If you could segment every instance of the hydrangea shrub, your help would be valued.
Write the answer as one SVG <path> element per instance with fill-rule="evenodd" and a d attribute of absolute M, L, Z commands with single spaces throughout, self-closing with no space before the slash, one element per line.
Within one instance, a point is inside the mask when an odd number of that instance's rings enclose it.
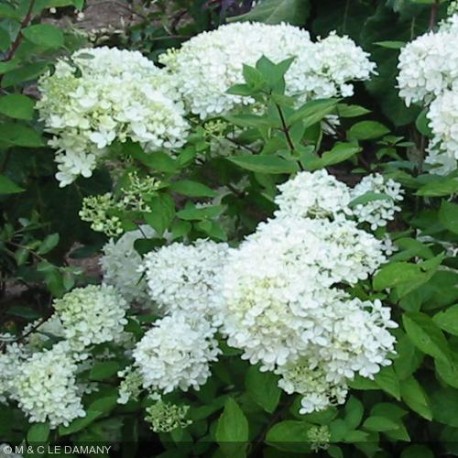
<path fill-rule="evenodd" d="M 39 71 L 33 127 L 43 135 L 47 158 L 55 159 L 55 176 L 46 175 L 56 193 L 76 192 L 82 203 L 74 213 L 98 243 L 75 249 L 97 251 L 101 277 L 76 274 L 70 267 L 54 265 L 53 251 L 60 243 L 57 236 L 34 242 L 13 231 L 4 245 L 28 253 L 22 265 L 45 273 L 49 303 L 37 314 L 22 313 L 21 320 L 0 333 L 0 442 L 21 446 L 83 444 L 115 445 L 130 456 L 142 455 L 145 443 L 162 456 L 324 456 L 428 456 L 456 454 L 458 392 L 456 377 L 458 276 L 456 260 L 457 185 L 454 134 L 455 49 L 456 13 L 439 22 L 446 9 L 437 2 L 414 2 L 409 6 L 382 2 L 373 14 L 362 0 L 324 15 L 325 0 L 310 9 L 285 9 L 285 1 L 263 0 L 248 12 L 213 30 L 205 31 L 160 54 L 156 63 L 136 50 L 81 46 L 78 50 L 54 57 L 55 65 Z M 397 82 L 387 76 L 390 63 L 383 62 L 366 37 L 378 34 L 393 17 L 403 20 L 417 17 L 409 29 L 410 42 L 381 40 L 376 44 L 397 63 Z M 379 103 L 377 84 L 385 78 L 391 85 L 385 96 L 396 94 L 400 117 L 416 119 L 416 131 L 387 122 L 383 103 L 371 113 L 358 103 L 370 94 Z M 26 39 L 28 23 L 36 20 L 33 2 L 18 28 Z M 109 177 L 108 185 L 89 191 L 84 186 L 102 175 Z M 300 15 L 312 25 L 308 32 L 294 18 Z M 414 36 L 426 13 L 429 25 Z M 369 17 L 357 31 L 358 14 Z M 422 106 L 412 112 L 401 104 Z M 327 28 L 326 16 L 336 30 Z"/>

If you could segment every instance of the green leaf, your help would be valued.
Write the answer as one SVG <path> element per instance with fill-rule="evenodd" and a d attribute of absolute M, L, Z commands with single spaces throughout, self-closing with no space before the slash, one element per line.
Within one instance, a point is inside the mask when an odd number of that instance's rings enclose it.
<path fill-rule="evenodd" d="M 380 371 L 375 377 L 375 381 L 378 386 L 384 391 L 392 396 L 398 400 L 401 400 L 401 395 L 400 384 L 397 376 L 392 366 L 387 366 Z"/>
<path fill-rule="evenodd" d="M 310 127 L 320 122 L 327 115 L 335 111 L 338 100 L 336 99 L 320 99 L 318 100 L 314 100 L 306 103 L 295 111 L 289 116 L 287 118 L 287 122 L 290 126 L 298 121 L 302 121 L 305 128 Z"/>
<path fill-rule="evenodd" d="M 24 82 L 36 79 L 40 75 L 48 68 L 48 63 L 42 62 L 27 64 L 21 67 L 11 69 L 6 71 L 1 82 L 1 87 L 6 88 L 18 85 Z M 16 67 L 16 65 L 12 66 Z"/>
<path fill-rule="evenodd" d="M 24 191 L 25 189 L 20 187 L 10 179 L 4 175 L 0 175 L 0 195 L 13 194 L 20 193 Z"/>
<path fill-rule="evenodd" d="M 251 88 L 255 90 L 262 88 L 265 85 L 266 81 L 259 69 L 253 67 L 245 64 L 243 64 L 243 68 L 242 73 L 245 81 L 249 86 Z"/>
<path fill-rule="evenodd" d="M 360 424 L 362 420 L 364 412 L 364 408 L 362 403 L 356 397 L 352 396 L 348 399 L 345 405 L 345 415 L 344 420 L 349 429 L 356 429 Z"/>
<path fill-rule="evenodd" d="M 17 8 L 16 9 L 6 4 L 0 4 L 0 18 L 19 20 L 21 19 L 21 15 Z"/>
<path fill-rule="evenodd" d="M 339 117 L 344 118 L 350 118 L 357 117 L 370 113 L 370 110 L 358 105 L 350 105 L 343 103 L 339 103 L 337 106 L 337 110 L 336 110 Z"/>
<path fill-rule="evenodd" d="M 224 443 L 244 443 L 248 442 L 249 436 L 249 427 L 248 422 L 243 412 L 235 400 L 231 397 L 226 400 L 224 410 L 218 421 L 216 431 L 216 439 L 219 444 Z"/>
<path fill-rule="evenodd" d="M 427 117 L 428 110 L 424 109 L 418 116 L 415 122 L 416 127 L 419 132 L 423 135 L 429 138 L 431 138 L 433 135 L 432 131 L 429 125 L 430 121 Z"/>
<path fill-rule="evenodd" d="M 50 432 L 50 425 L 47 423 L 37 423 L 32 425 L 29 429 L 27 433 L 27 441 L 29 444 L 34 443 L 46 443 L 48 439 Z"/>
<path fill-rule="evenodd" d="M 298 171 L 298 167 L 296 163 L 277 156 L 265 156 L 255 155 L 251 156 L 247 155 L 236 156 L 228 157 L 227 159 L 240 167 L 254 172 L 270 174 L 288 174 Z"/>
<path fill-rule="evenodd" d="M 121 367 L 119 362 L 115 361 L 99 361 L 94 364 L 90 371 L 89 376 L 90 380 L 98 381 L 102 381 L 107 379 L 115 375 L 119 371 Z"/>
<path fill-rule="evenodd" d="M 270 372 L 262 372 L 255 366 L 251 366 L 246 375 L 245 382 L 247 391 L 254 401 L 268 413 L 273 413 L 278 405 L 281 395 L 281 391 L 278 385 L 278 377 L 274 374 Z"/>
<path fill-rule="evenodd" d="M 350 158 L 362 150 L 357 144 L 345 143 L 336 143 L 334 147 L 329 151 L 325 152 L 320 159 L 320 168 L 328 167 L 328 166 L 340 163 Z"/>
<path fill-rule="evenodd" d="M 10 34 L 4 29 L 0 26 L 0 51 L 3 52 L 8 50 L 10 46 L 11 42 Z"/>
<path fill-rule="evenodd" d="M 139 161 L 154 171 L 162 172 L 167 173 L 174 173 L 179 168 L 179 164 L 167 154 L 163 152 L 159 151 L 150 153 L 145 153 L 136 145 L 131 144 L 126 146 L 125 151 L 129 154 L 135 159 Z"/>
<path fill-rule="evenodd" d="M 436 197 L 447 196 L 453 194 L 458 193 L 458 178 L 447 178 L 441 177 L 434 181 L 429 182 L 422 186 L 416 193 L 417 195 L 427 197 Z"/>
<path fill-rule="evenodd" d="M 177 212 L 177 216 L 181 219 L 188 221 L 198 221 L 210 219 L 218 217 L 226 208 L 224 205 L 213 205 L 199 208 L 194 206 L 190 206 L 184 209 Z"/>
<path fill-rule="evenodd" d="M 364 428 L 370 431 L 380 432 L 384 432 L 399 429 L 400 425 L 395 421 L 391 419 L 381 416 L 372 416 L 367 418 L 363 424 Z"/>
<path fill-rule="evenodd" d="M 448 387 L 437 389 L 431 396 L 431 404 L 434 420 L 444 424 L 458 428 L 458 418 L 457 414 L 458 410 L 458 390 L 453 388 Z"/>
<path fill-rule="evenodd" d="M 60 238 L 58 233 L 54 233 L 49 235 L 45 238 L 45 239 L 40 245 L 37 250 L 37 253 L 41 255 L 48 253 L 58 245 Z"/>
<path fill-rule="evenodd" d="M 451 202 L 443 201 L 440 208 L 438 216 L 440 221 L 444 226 L 448 230 L 453 233 L 458 234 L 458 205 Z"/>
<path fill-rule="evenodd" d="M 261 74 L 263 78 L 267 83 L 270 89 L 271 89 L 275 92 L 280 92 L 283 94 L 285 86 L 284 76 L 290 67 L 295 58 L 294 57 L 288 58 L 278 63 L 271 62 L 267 57 L 263 56 L 256 62 L 256 68 Z"/>
<path fill-rule="evenodd" d="M 429 448 L 423 445 L 419 445 L 415 444 L 417 445 L 412 445 L 402 451 L 401 456 L 401 458 L 435 458 L 435 456 Z"/>
<path fill-rule="evenodd" d="M 395 371 L 401 381 L 411 376 L 418 368 L 420 366 L 423 359 L 423 355 L 413 344 L 406 334 L 402 334 L 402 336 L 398 338 L 395 350 L 397 355 L 397 357 L 393 363 Z"/>
<path fill-rule="evenodd" d="M 85 416 L 81 418 L 74 419 L 68 426 L 60 426 L 58 430 L 59 436 L 64 436 L 68 435 L 73 434 L 85 428 L 95 421 L 98 418 L 104 414 L 100 411 L 90 410 L 88 409 Z"/>
<path fill-rule="evenodd" d="M 266 443 L 281 450 L 303 452 L 311 451 L 310 450 L 311 441 L 308 432 L 314 426 L 303 421 L 286 420 L 276 424 L 267 432 L 266 439 Z"/>
<path fill-rule="evenodd" d="M 63 31 L 59 28 L 55 26 L 48 24 L 35 24 L 22 29 L 22 33 L 25 38 L 29 41 L 35 44 L 44 48 L 49 48 L 54 49 L 63 46 L 64 42 L 64 36 Z"/>
<path fill-rule="evenodd" d="M 396 49 L 397 50 L 402 48 L 407 43 L 400 41 L 379 41 L 381 42 L 376 42 L 373 44 L 384 48 L 392 49 Z"/>
<path fill-rule="evenodd" d="M 227 121 L 231 123 L 241 127 L 264 128 L 268 128 L 273 127 L 271 120 L 264 116 L 260 116 L 251 114 L 238 114 L 236 115 L 226 115 L 225 118 Z"/>
<path fill-rule="evenodd" d="M 374 139 L 379 138 L 389 133 L 390 131 L 387 127 L 380 123 L 375 121 L 362 121 L 358 123 L 353 125 L 347 133 L 347 136 L 350 141 L 355 140 L 370 140 Z"/>
<path fill-rule="evenodd" d="M 0 97 L 0 113 L 1 113 L 10 117 L 23 120 L 30 120 L 33 118 L 34 110 L 34 104 L 33 100 L 26 96 L 19 94 L 11 94 L 4 96 Z"/>
<path fill-rule="evenodd" d="M 421 277 L 423 273 L 419 265 L 405 262 L 393 262 L 382 267 L 377 273 L 374 278 L 373 283 L 374 288 L 378 291 L 389 288 L 392 288 L 404 283 L 409 283 L 416 280 Z"/>
<path fill-rule="evenodd" d="M 154 228 L 158 235 L 162 235 L 172 222 L 175 215 L 175 205 L 174 201 L 170 195 L 163 193 L 159 194 L 159 195 L 151 197 L 149 201 L 150 212 L 143 215 L 147 223 Z"/>
<path fill-rule="evenodd" d="M 435 367 L 438 374 L 441 379 L 447 384 L 454 388 L 458 388 L 458 357 L 454 353 L 452 361 L 448 362 L 438 359 L 435 360 Z"/>
<path fill-rule="evenodd" d="M 453 335 L 458 336 L 458 304 L 457 304 L 445 310 L 440 312 L 436 314 L 433 318 L 434 323 L 442 329 L 449 333 Z"/>
<path fill-rule="evenodd" d="M 228 22 L 239 21 L 257 21 L 269 24 L 279 24 L 283 22 L 287 22 L 294 25 L 303 25 L 309 14 L 310 9 L 309 0 L 263 0 L 255 6 L 252 10 L 245 14 L 230 18 Z"/>
<path fill-rule="evenodd" d="M 43 140 L 38 132 L 31 128 L 22 124 L 6 122 L 0 125 L 0 141 L 4 142 L 10 145 L 26 147 L 39 147 L 44 146 Z"/>
<path fill-rule="evenodd" d="M 214 197 L 218 193 L 207 186 L 201 183 L 189 180 L 181 180 L 173 183 L 170 187 L 171 190 L 180 194 L 192 197 Z"/>
<path fill-rule="evenodd" d="M 403 322 L 406 332 L 412 343 L 424 353 L 447 362 L 450 358 L 450 350 L 446 339 L 442 332 L 429 316 L 420 312 L 408 312 L 403 315 Z"/>
<path fill-rule="evenodd" d="M 408 407 L 409 407 L 421 416 L 427 420 L 431 421 L 433 417 L 428 397 L 421 386 L 415 378 L 412 376 L 401 382 L 401 393 L 402 399 Z"/>
<path fill-rule="evenodd" d="M 382 193 L 377 193 L 370 191 L 354 199 L 349 203 L 349 207 L 352 208 L 356 207 L 358 205 L 363 205 L 369 202 L 380 200 L 392 200 L 392 197 L 386 194 Z"/>

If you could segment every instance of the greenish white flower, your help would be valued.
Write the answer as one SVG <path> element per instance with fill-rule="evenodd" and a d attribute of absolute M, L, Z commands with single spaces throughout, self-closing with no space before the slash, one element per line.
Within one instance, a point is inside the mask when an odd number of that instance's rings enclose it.
<path fill-rule="evenodd" d="M 90 285 L 83 288 L 76 288 L 63 297 L 54 301 L 54 307 L 64 329 L 63 333 L 65 338 L 75 350 L 84 349 L 92 345 L 107 342 L 115 342 L 122 338 L 124 327 L 127 323 L 126 314 L 128 304 L 124 298 L 117 292 L 113 286 L 105 285 Z"/>
<path fill-rule="evenodd" d="M 176 89 L 182 96 L 188 110 L 204 119 L 223 114 L 241 105 L 253 104 L 254 100 L 250 97 L 228 94 L 227 90 L 234 84 L 243 83 L 243 65 L 254 66 L 263 55 L 275 63 L 294 57 L 294 61 L 285 76 L 286 84 L 286 94 L 297 97 L 298 103 L 313 99 L 352 95 L 353 91 L 352 81 L 369 79 L 376 66 L 368 60 L 368 55 L 348 37 L 339 37 L 333 33 L 328 37 L 313 43 L 310 39 L 308 32 L 287 24 L 272 25 L 255 22 L 237 22 L 232 24 L 220 26 L 217 30 L 202 33 L 183 43 L 180 49 L 170 51 L 159 58 L 165 65 L 173 79 Z"/>
<path fill-rule="evenodd" d="M 76 52 L 69 59 L 62 59 L 57 62 L 54 73 L 47 74 L 40 79 L 39 88 L 42 96 L 37 105 L 41 119 L 45 124 L 45 129 L 53 135 L 50 145 L 57 150 L 56 159 L 58 166 L 57 178 L 62 186 L 68 185 L 79 176 L 89 177 L 101 159 L 107 154 L 109 146 L 116 140 L 122 143 L 128 140 L 140 143 L 146 152 L 152 152 L 161 149 L 173 150 L 182 146 L 186 140 L 188 128 L 181 102 L 177 100 L 166 75 L 150 61 L 137 52 L 105 47 L 91 49 L 83 49 Z"/>
<path fill-rule="evenodd" d="M 11 398 L 17 401 L 20 408 L 28 417 L 30 422 L 39 423 L 49 421 L 51 428 L 55 428 L 61 425 L 67 426 L 70 422 L 79 417 L 84 417 L 86 414 L 84 410 L 81 397 L 82 389 L 78 385 L 75 377 L 78 367 L 66 342 L 55 344 L 51 349 L 36 353 L 20 364 L 13 380 L 14 386 L 12 390 Z"/>

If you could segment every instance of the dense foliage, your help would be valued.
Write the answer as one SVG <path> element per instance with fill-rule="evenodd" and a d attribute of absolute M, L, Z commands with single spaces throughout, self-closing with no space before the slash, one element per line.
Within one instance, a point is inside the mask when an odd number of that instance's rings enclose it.
<path fill-rule="evenodd" d="M 425 457 L 458 455 L 458 265 L 456 261 L 458 222 L 458 7 L 454 2 L 430 0 L 346 1 L 282 0 L 201 2 L 188 0 L 131 6 L 142 19 L 128 30 L 115 47 L 92 47 L 84 33 L 51 25 L 44 15 L 50 8 L 85 7 L 80 0 L 13 0 L 0 3 L 0 194 L 3 223 L 0 238 L 2 297 L 0 313 L 0 457 L 14 446 L 19 456 L 46 455 L 58 455 L 66 445 L 74 455 L 94 455 L 71 446 L 110 445 L 109 456 L 312 456 Z M 101 277 L 85 267 L 84 260 L 100 266 Z"/>

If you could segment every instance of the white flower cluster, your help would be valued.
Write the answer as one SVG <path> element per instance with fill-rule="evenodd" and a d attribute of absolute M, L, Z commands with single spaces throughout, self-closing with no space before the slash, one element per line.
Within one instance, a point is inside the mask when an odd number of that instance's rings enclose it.
<path fill-rule="evenodd" d="M 191 387 L 198 390 L 201 385 L 205 383 L 210 374 L 209 363 L 217 360 L 217 356 L 220 352 L 217 342 L 214 337 L 215 329 L 204 319 L 191 319 L 186 315 L 178 313 L 161 319 L 147 332 L 137 345 L 133 352 L 135 364 L 142 376 L 144 388 L 148 388 L 165 394 L 177 388 L 186 391 Z"/>
<path fill-rule="evenodd" d="M 409 107 L 411 102 L 429 105 L 427 116 L 433 137 L 428 148 L 428 155 L 425 162 L 431 165 L 431 173 L 446 175 L 457 168 L 458 150 L 458 14 L 454 14 L 441 24 L 437 32 L 428 32 L 409 43 L 402 49 L 399 59 L 399 73 L 398 77 L 399 93 Z"/>
<path fill-rule="evenodd" d="M 298 97 L 299 103 L 310 99 L 352 95 L 353 87 L 350 82 L 356 80 L 367 80 L 374 71 L 375 65 L 368 60 L 368 55 L 348 37 L 339 37 L 333 33 L 328 37 L 315 43 L 311 41 L 308 32 L 287 24 L 273 25 L 243 22 L 221 26 L 215 31 L 201 33 L 183 44 L 179 50 L 173 50 L 159 57 L 160 61 L 165 64 L 185 102 L 187 109 L 204 119 L 224 113 L 239 105 L 253 103 L 252 98 L 226 94 L 226 92 L 232 85 L 243 82 L 242 70 L 244 64 L 252 66 L 263 56 L 276 63 L 292 57 L 296 58 L 285 76 L 287 94 Z"/>
<path fill-rule="evenodd" d="M 380 198 L 368 201 L 363 204 L 356 204 L 353 208 L 353 213 L 359 222 L 366 222 L 370 224 L 372 230 L 385 226 L 387 222 L 394 219 L 395 213 L 402 209 L 396 204 L 403 200 L 403 191 L 400 184 L 391 179 L 386 180 L 381 174 L 372 174 L 363 178 L 351 191 L 352 199 L 355 199 L 369 193 L 377 194 Z"/>
<path fill-rule="evenodd" d="M 354 216 L 348 205 L 351 193 L 348 188 L 336 205 L 340 207 L 340 212 L 334 212 L 324 197 L 335 193 L 336 189 L 343 188 L 324 172 L 303 172 L 282 187 L 277 202 L 281 206 L 276 218 L 260 225 L 255 233 L 247 238 L 238 249 L 229 252 L 223 280 L 225 304 L 222 331 L 228 338 L 228 344 L 243 350 L 243 357 L 253 364 L 260 363 L 263 370 L 272 370 L 281 375 L 280 386 L 288 393 L 298 392 L 303 396 L 301 413 L 305 413 L 323 409 L 334 402 L 343 403 L 347 390 L 347 382 L 357 374 L 372 378 L 382 366 L 390 364 L 388 354 L 393 351 L 395 339 L 388 330 L 397 325 L 390 320 L 390 312 L 377 301 L 372 302 L 353 299 L 341 288 L 367 278 L 386 260 L 382 241 L 357 226 L 357 222 L 347 218 Z M 306 191 L 314 198 L 303 197 Z M 316 187 L 315 182 L 320 182 L 323 187 Z M 295 189 L 298 193 L 294 199 Z"/>
<path fill-rule="evenodd" d="M 128 303 L 136 302 L 141 305 L 149 304 L 151 301 L 147 293 L 147 286 L 146 281 L 142 274 L 138 270 L 142 263 L 142 259 L 134 247 L 135 241 L 144 238 L 149 238 L 155 236 L 155 232 L 150 226 L 144 225 L 137 230 L 126 233 L 115 242 L 112 238 L 103 248 L 103 255 L 100 260 L 100 264 L 103 272 L 103 283 L 114 286 Z"/>
<path fill-rule="evenodd" d="M 372 174 L 365 177 L 354 188 L 350 188 L 323 169 L 313 173 L 303 172 L 279 186 L 280 193 L 276 196 L 275 201 L 279 208 L 275 213 L 276 218 L 281 218 L 285 216 L 304 217 L 315 217 L 322 218 L 327 217 L 337 220 L 349 218 L 355 219 L 359 223 L 369 223 L 372 229 L 385 226 L 387 222 L 393 220 L 396 212 L 400 211 L 399 202 L 403 200 L 403 191 L 400 184 L 391 179 L 386 180 L 381 174 Z M 364 203 L 352 205 L 352 201 L 370 193 L 372 198 Z"/>
<path fill-rule="evenodd" d="M 62 59 L 56 63 L 55 73 L 45 75 L 40 79 L 39 86 L 42 96 L 37 104 L 40 114 L 40 119 L 44 121 L 46 130 L 55 135 L 49 144 L 57 149 L 56 160 L 59 170 L 56 176 L 62 186 L 68 185 L 80 175 L 89 178 L 96 166 L 98 160 L 106 154 L 108 146 L 116 140 L 123 142 L 129 139 L 140 143 L 147 153 L 162 148 L 173 149 L 184 145 L 187 136 L 188 124 L 184 117 L 184 112 L 181 102 L 175 99 L 167 77 L 151 62 L 138 52 L 103 47 L 94 49 L 82 49 L 72 55 L 70 61 Z"/>
<path fill-rule="evenodd" d="M 206 240 L 198 240 L 195 244 L 186 246 L 180 243 L 175 243 L 145 255 L 143 266 L 151 299 L 167 314 L 180 313 L 190 314 L 194 316 L 211 318 L 222 303 L 221 290 L 221 273 L 229 248 L 227 244 L 214 242 Z"/>
<path fill-rule="evenodd" d="M 24 345 L 13 342 L 7 345 L 4 351 L 0 355 L 0 404 L 7 403 L 8 398 L 12 389 L 13 389 L 16 377 L 21 364 L 29 355 L 28 349 L 24 347 Z"/>
<path fill-rule="evenodd" d="M 32 422 L 42 422 L 49 421 L 52 429 L 60 425 L 67 425 L 76 418 L 85 416 L 81 397 L 93 388 L 90 383 L 81 383 L 76 380 L 79 373 L 92 367 L 94 359 L 89 357 L 89 346 L 107 342 L 112 342 L 125 344 L 123 328 L 127 321 L 125 317 L 127 307 L 127 303 L 112 286 L 103 285 L 99 286 L 92 285 L 84 288 L 76 288 L 62 298 L 54 301 L 55 312 L 49 319 L 41 323 L 37 321 L 25 327 L 23 334 L 22 343 L 10 342 L 4 352 L 0 353 L 0 402 L 15 401 Z"/>
<path fill-rule="evenodd" d="M 116 341 L 122 337 L 123 330 L 127 320 L 125 316 L 128 306 L 127 302 L 116 291 L 113 286 L 105 285 L 90 285 L 83 288 L 76 288 L 60 299 L 54 300 L 54 307 L 64 327 L 64 336 L 74 350 L 82 350 L 91 345 Z"/>
<path fill-rule="evenodd" d="M 146 255 L 141 270 L 146 277 L 149 297 L 161 310 L 165 317 L 155 322 L 153 328 L 147 331 L 133 351 L 134 370 L 141 374 L 143 387 L 161 393 L 167 393 L 177 388 L 185 391 L 192 387 L 196 390 L 205 383 L 210 374 L 209 364 L 216 359 L 220 352 L 215 336 L 217 327 L 216 319 L 223 304 L 221 290 L 222 283 L 221 272 L 229 249 L 226 244 L 220 244 L 207 240 L 198 240 L 192 246 L 176 243 L 163 247 Z M 118 402 L 125 402 L 135 390 L 128 387 L 128 373 Z"/>
<path fill-rule="evenodd" d="M 76 418 L 85 416 L 81 398 L 81 390 L 76 381 L 75 374 L 77 370 L 77 364 L 71 356 L 66 341 L 55 345 L 49 350 L 35 353 L 18 367 L 12 390 L 11 398 L 16 400 L 19 406 L 28 417 L 31 422 L 42 422 L 49 421 L 52 428 L 61 425 L 67 425 Z"/>

